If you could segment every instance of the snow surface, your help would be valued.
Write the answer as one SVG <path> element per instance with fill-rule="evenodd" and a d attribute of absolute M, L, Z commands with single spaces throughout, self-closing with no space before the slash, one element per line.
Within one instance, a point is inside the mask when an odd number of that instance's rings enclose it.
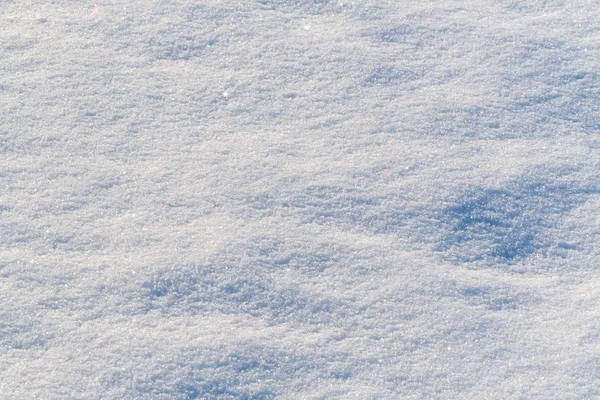
<path fill-rule="evenodd" d="M 600 71 L 600 8 L 596 1 L 454 0 L 359 0 L 344 2 L 321 0 L 165 0 L 143 1 L 1 0 L 0 9 L 0 399 L 422 399 L 580 399 L 600 397 Z"/>

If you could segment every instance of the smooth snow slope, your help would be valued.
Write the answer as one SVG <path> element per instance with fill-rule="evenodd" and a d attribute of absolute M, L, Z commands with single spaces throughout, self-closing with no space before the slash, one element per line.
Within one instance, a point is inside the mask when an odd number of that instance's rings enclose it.
<path fill-rule="evenodd" d="M 422 399 L 580 399 L 600 397 L 600 78 L 600 8 L 596 1 L 442 0 L 371 0 L 344 2 L 321 0 L 123 1 L 1 0 L 0 9 L 0 399 Z"/>

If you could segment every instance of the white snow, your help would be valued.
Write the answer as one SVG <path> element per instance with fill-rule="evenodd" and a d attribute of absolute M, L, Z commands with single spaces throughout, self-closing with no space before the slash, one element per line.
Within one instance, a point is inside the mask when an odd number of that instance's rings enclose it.
<path fill-rule="evenodd" d="M 320 0 L 179 0 L 132 1 L 6 0 L 0 2 L 0 399 L 423 399 L 583 399 L 600 397 L 600 249 L 600 9 L 594 1 L 558 1 L 359 0 L 347 2 Z"/>

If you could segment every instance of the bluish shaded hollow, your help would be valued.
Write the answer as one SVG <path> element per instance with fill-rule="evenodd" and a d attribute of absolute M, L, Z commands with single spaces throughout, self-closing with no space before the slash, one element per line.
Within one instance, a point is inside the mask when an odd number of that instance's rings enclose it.
<path fill-rule="evenodd" d="M 442 231 L 439 249 L 447 258 L 457 262 L 490 261 L 494 263 L 510 264 L 515 263 L 552 245 L 547 234 L 548 229 L 556 225 L 559 219 L 567 213 L 585 202 L 590 195 L 598 192 L 593 182 L 588 184 L 569 179 L 572 169 L 557 172 L 541 170 L 537 173 L 529 174 L 500 188 L 480 188 L 471 189 L 458 200 L 456 205 L 446 208 L 442 213 Z"/>

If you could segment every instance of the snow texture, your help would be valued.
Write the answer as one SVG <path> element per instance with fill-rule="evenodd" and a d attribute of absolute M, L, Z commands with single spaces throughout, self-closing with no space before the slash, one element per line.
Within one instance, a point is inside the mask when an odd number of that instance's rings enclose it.
<path fill-rule="evenodd" d="M 592 1 L 326 0 L 166 0 L 140 1 L 0 0 L 0 399 L 584 399 L 600 397 L 600 6 Z"/>

